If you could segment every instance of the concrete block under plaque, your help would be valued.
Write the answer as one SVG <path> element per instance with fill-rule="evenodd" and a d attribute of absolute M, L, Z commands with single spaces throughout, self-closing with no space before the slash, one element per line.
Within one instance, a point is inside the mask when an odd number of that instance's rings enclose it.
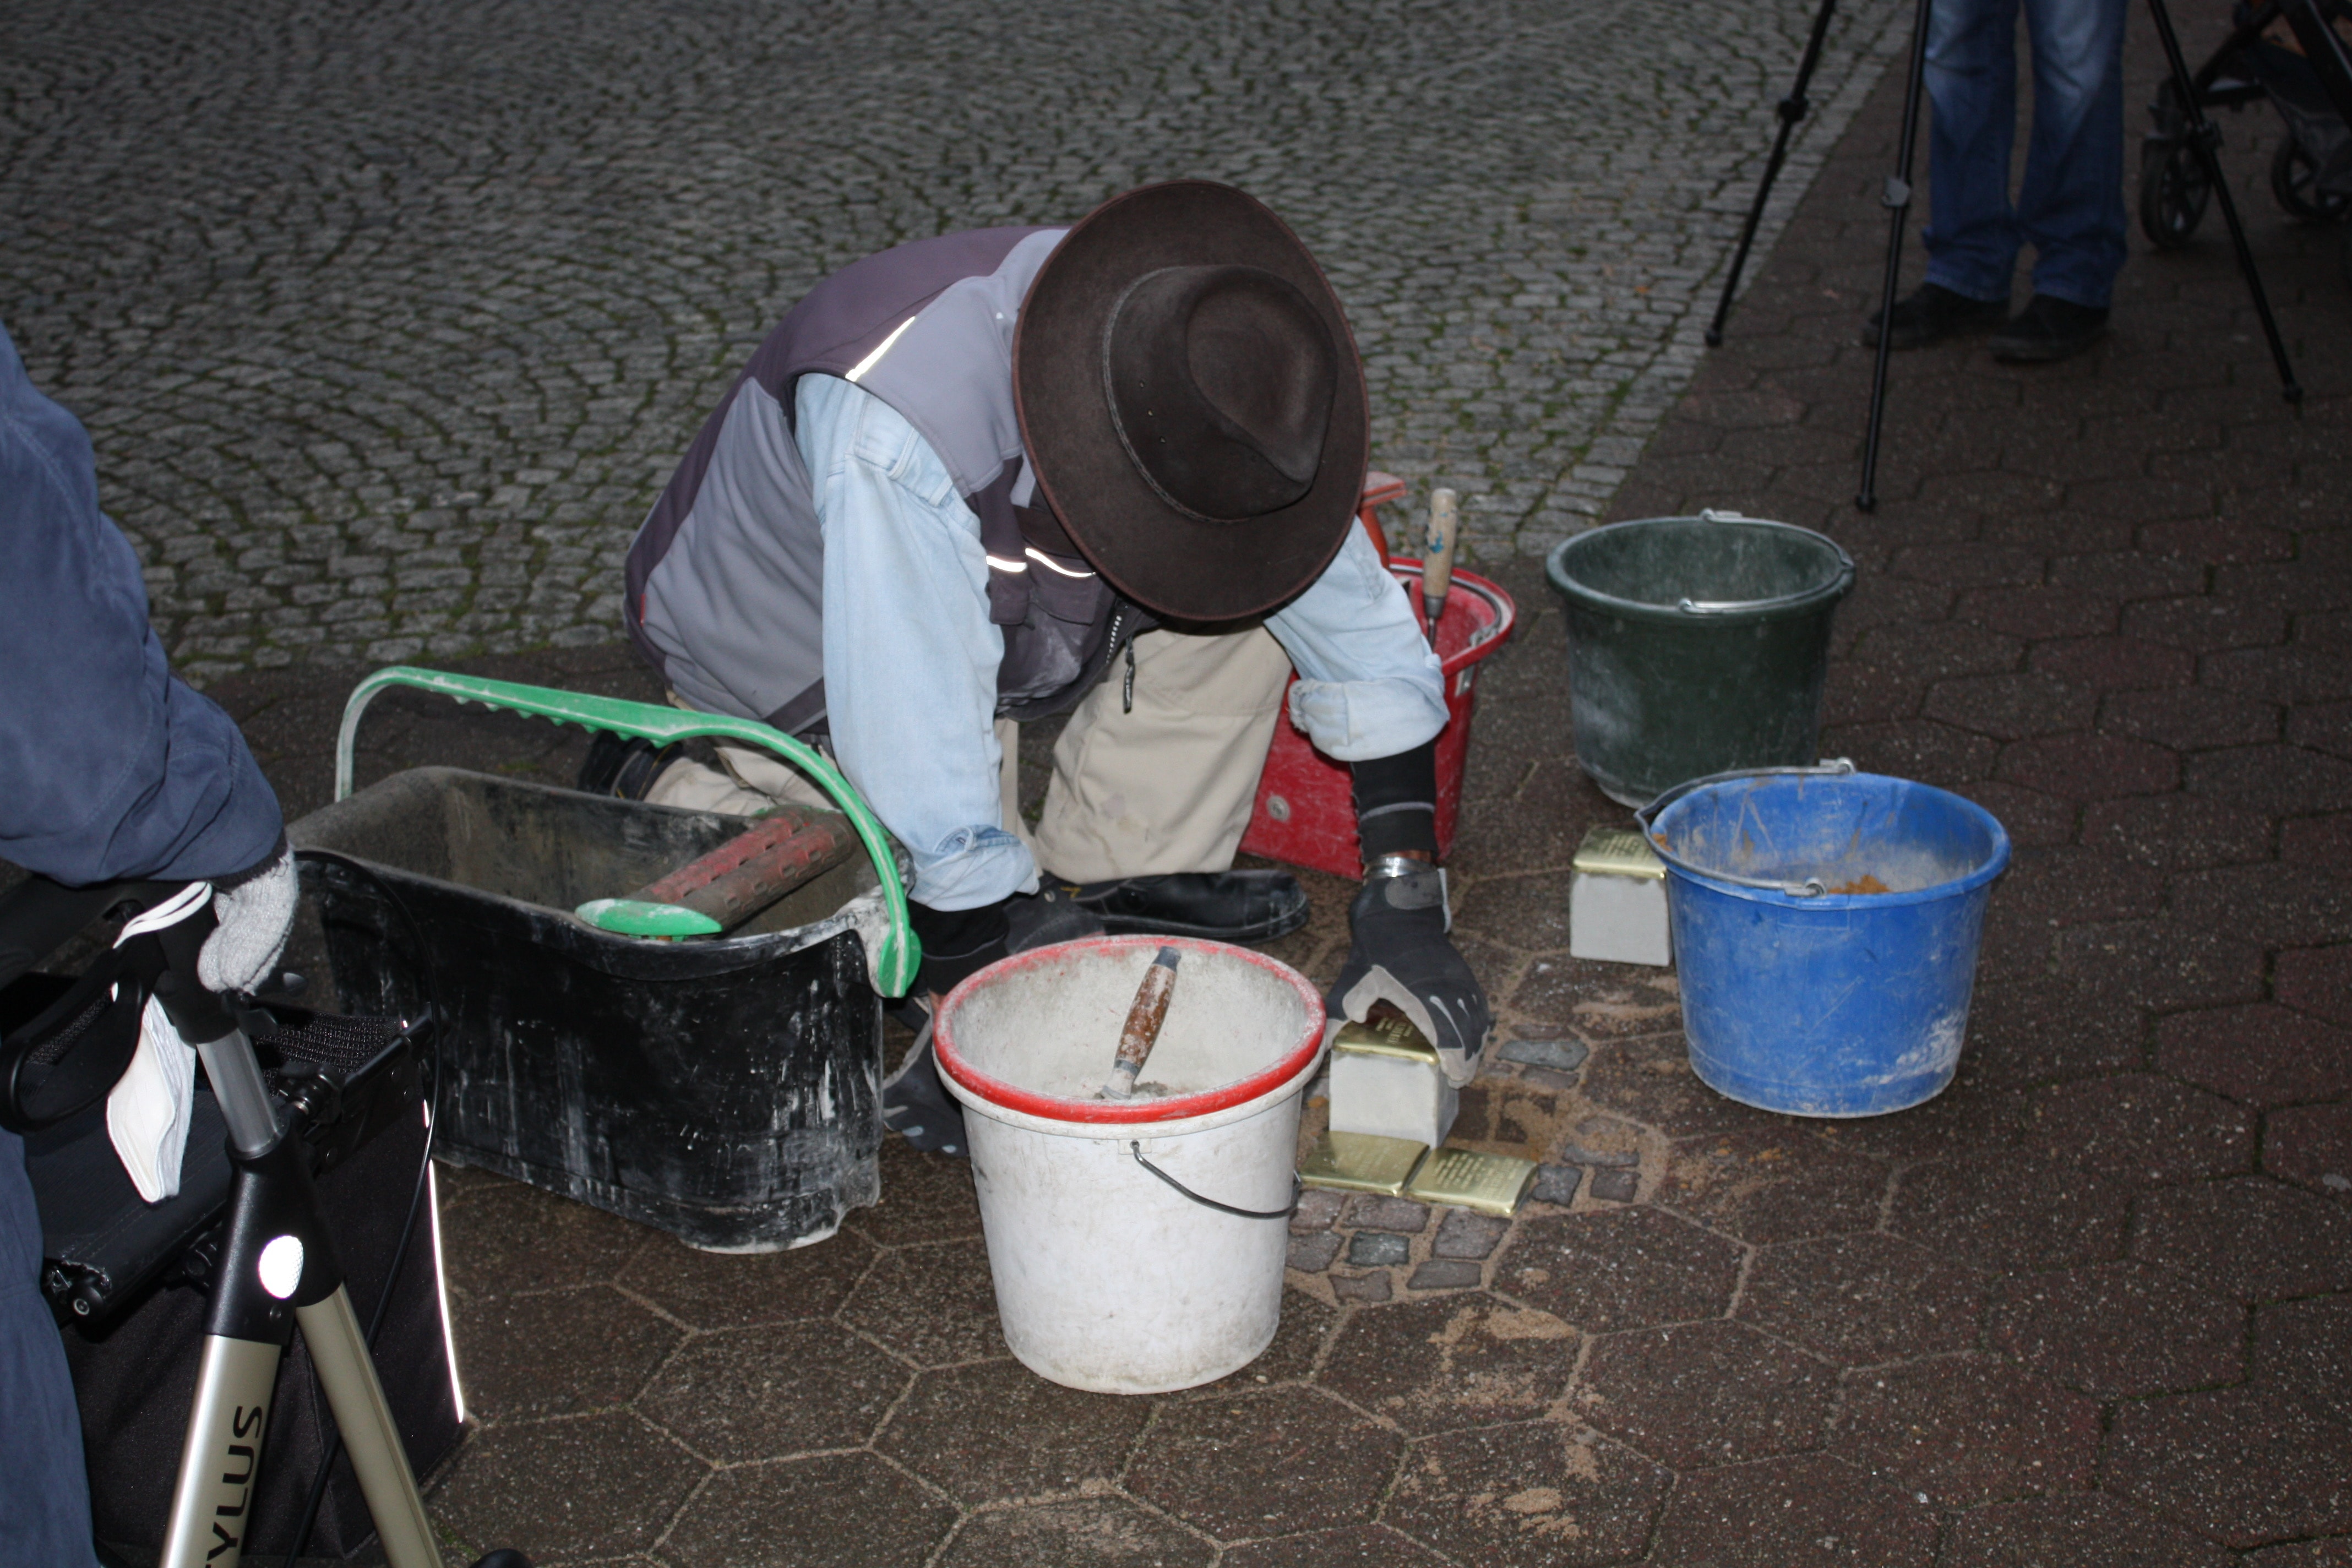
<path fill-rule="evenodd" d="M 1672 958 L 1664 864 L 1637 831 L 1596 826 L 1587 833 L 1573 858 L 1570 907 L 1570 952 L 1578 959 L 1668 966 Z"/>
<path fill-rule="evenodd" d="M 1432 1152 L 1405 1188 L 1405 1194 L 1425 1204 L 1468 1209 L 1507 1218 L 1515 1213 L 1536 1178 L 1538 1168 L 1535 1161 L 1455 1148 L 1441 1148 Z"/>
<path fill-rule="evenodd" d="M 1307 1186 L 1394 1196 L 1402 1192 L 1429 1149 L 1417 1142 L 1335 1131 L 1320 1136 L 1299 1168 L 1300 1178 Z"/>
<path fill-rule="evenodd" d="M 1434 1048 L 1400 1011 L 1385 1003 L 1376 1005 L 1366 1022 L 1343 1024 L 1333 1042 L 1329 1071 L 1329 1127 L 1334 1131 L 1412 1141 L 1433 1149 L 1444 1142 L 1458 1110 L 1458 1091 L 1445 1078 Z"/>

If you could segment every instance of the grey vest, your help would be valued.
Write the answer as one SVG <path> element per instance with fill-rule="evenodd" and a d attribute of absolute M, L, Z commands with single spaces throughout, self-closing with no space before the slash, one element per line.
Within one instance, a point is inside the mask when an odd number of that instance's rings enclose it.
<path fill-rule="evenodd" d="M 1009 227 L 953 234 L 897 247 L 852 264 L 818 283 L 772 331 L 702 429 L 637 534 L 627 559 L 624 619 L 637 648 L 688 703 L 799 732 L 823 724 L 823 542 L 810 483 L 792 429 L 796 380 L 811 372 L 845 376 L 891 405 L 930 444 L 979 521 L 990 562 L 989 609 L 1005 647 L 997 674 L 998 713 L 1022 720 L 1071 707 L 1148 619 L 1094 574 L 1045 508 L 1015 505 L 1030 495 L 1010 371 L 1013 331 L 1026 289 L 1065 229 Z"/>

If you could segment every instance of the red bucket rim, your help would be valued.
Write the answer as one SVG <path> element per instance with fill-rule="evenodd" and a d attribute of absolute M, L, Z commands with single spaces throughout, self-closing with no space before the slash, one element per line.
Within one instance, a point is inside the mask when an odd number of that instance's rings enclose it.
<path fill-rule="evenodd" d="M 1442 671 L 1449 677 L 1493 654 L 1510 639 L 1516 622 L 1516 601 L 1509 592 L 1498 584 L 1469 571 L 1457 569 L 1452 575 L 1451 584 L 1466 590 L 1475 597 L 1485 600 L 1496 614 L 1487 636 L 1442 658 Z M 1418 584 L 1423 563 L 1417 558 L 1393 555 L 1388 563 L 1389 571 L 1401 582 Z"/>
<path fill-rule="evenodd" d="M 1097 1125 L 1178 1121 L 1228 1110 L 1276 1089 L 1300 1073 L 1321 1049 L 1326 1016 L 1321 997 L 1299 972 L 1269 956 L 1228 943 L 1178 936 L 1125 935 L 1095 937 L 1050 945 L 1007 957 L 963 980 L 940 1005 L 932 1046 L 940 1070 L 960 1086 L 992 1105 L 1045 1120 Z M 1147 1100 L 1113 1101 L 1067 1099 L 1022 1088 L 979 1070 L 958 1053 L 950 1025 L 960 1006 L 980 984 L 1066 956 L 1073 947 L 1098 952 L 1165 947 L 1236 956 L 1287 984 L 1307 1005 L 1307 1021 L 1299 1043 L 1271 1066 L 1235 1082 L 1184 1095 Z M 1106 1042 L 1105 1059 L 1108 1058 L 1113 1042 Z"/>

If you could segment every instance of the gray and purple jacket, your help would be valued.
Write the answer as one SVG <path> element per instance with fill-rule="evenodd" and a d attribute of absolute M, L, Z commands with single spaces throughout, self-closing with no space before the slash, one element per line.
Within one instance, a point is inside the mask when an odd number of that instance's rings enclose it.
<path fill-rule="evenodd" d="M 996 681 L 1001 715 L 1032 720 L 1073 705 L 1108 666 L 1119 643 L 1151 622 L 1094 574 L 1045 507 L 1020 504 L 1033 499 L 1010 374 L 1013 334 L 1030 282 L 1066 229 L 1007 227 L 952 234 L 899 246 L 854 263 L 821 281 L 772 330 L 701 431 L 638 532 L 627 560 L 624 617 L 632 640 L 680 698 L 696 708 L 761 721 L 790 733 L 823 724 L 823 540 L 811 482 L 792 429 L 794 384 L 808 373 L 839 375 L 888 404 L 930 444 L 976 516 L 990 563 L 990 611 L 1005 646 Z M 1027 572 L 1037 552 L 1060 569 Z"/>

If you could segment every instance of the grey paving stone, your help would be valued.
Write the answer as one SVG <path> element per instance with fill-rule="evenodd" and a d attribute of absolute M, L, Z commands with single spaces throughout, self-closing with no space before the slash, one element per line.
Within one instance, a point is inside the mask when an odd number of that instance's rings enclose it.
<path fill-rule="evenodd" d="M 1572 1040 L 1531 1039 L 1508 1041 L 1502 1046 L 1499 1053 L 1504 1059 L 1534 1067 L 1571 1073 L 1580 1067 L 1590 1053 L 1582 1043 Z"/>
<path fill-rule="evenodd" d="M 1581 1168 L 1571 1165 L 1545 1165 L 1538 1169 L 1537 1178 L 1528 1194 L 1532 1201 L 1563 1206 L 1571 1205 L 1582 1184 L 1584 1173 Z"/>
<path fill-rule="evenodd" d="M 1346 1200 L 1346 1194 L 1333 1190 L 1318 1188 L 1307 1190 L 1301 1194 L 1297 1210 L 1290 1218 L 1290 1228 L 1294 1234 L 1328 1229 L 1336 1220 Z"/>
<path fill-rule="evenodd" d="M 1337 1257 L 1340 1247 L 1340 1237 L 1328 1232 L 1310 1235 L 1294 1236 L 1289 1240 L 1287 1267 L 1309 1273 L 1318 1273 L 1327 1268 Z"/>
<path fill-rule="evenodd" d="M 1416 1234 L 1425 1227 L 1429 1215 L 1429 1207 L 1412 1200 L 1372 1194 L 1359 1194 L 1349 1201 L 1343 1222 L 1349 1227 Z"/>
<path fill-rule="evenodd" d="M 1475 1288 L 1482 1282 L 1482 1270 L 1477 1263 L 1469 1261 L 1433 1259 L 1421 1264 L 1408 1279 L 1409 1288 L 1415 1290 L 1426 1290 Z"/>
<path fill-rule="evenodd" d="M 1382 1267 L 1402 1264 L 1410 1260 L 1411 1240 L 1405 1236 L 1377 1232 L 1360 1232 L 1350 1237 L 1348 1249 L 1348 1262 L 1354 1267 Z"/>
<path fill-rule="evenodd" d="M 1490 1256 L 1508 1230 L 1508 1221 L 1456 1208 L 1446 1213 L 1433 1241 L 1432 1253 L 1435 1258 L 1456 1259 L 1483 1259 Z"/>
<path fill-rule="evenodd" d="M 1636 1198 L 1639 1187 L 1639 1173 L 1631 1169 L 1605 1169 L 1593 1172 L 1590 1190 L 1591 1195 L 1595 1199 L 1616 1203 L 1631 1203 Z"/>

